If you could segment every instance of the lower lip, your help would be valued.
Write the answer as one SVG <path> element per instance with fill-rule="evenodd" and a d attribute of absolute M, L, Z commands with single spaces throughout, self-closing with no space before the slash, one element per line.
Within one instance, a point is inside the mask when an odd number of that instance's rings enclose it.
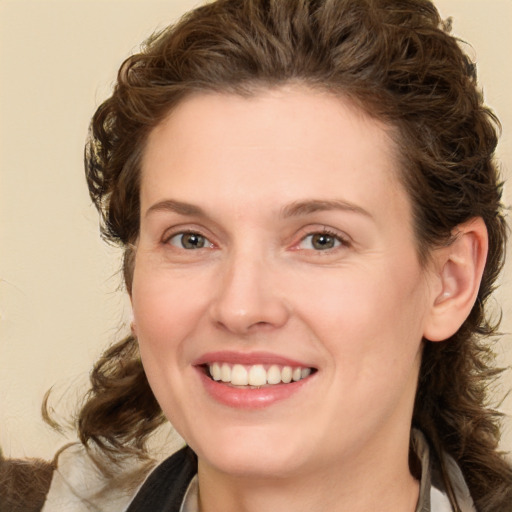
<path fill-rule="evenodd" d="M 281 384 L 259 388 L 247 388 L 247 389 L 230 386 L 222 382 L 215 381 L 206 375 L 202 368 L 196 367 L 197 371 L 208 394 L 219 403 L 235 408 L 246 409 L 260 409 L 265 408 L 275 403 L 289 398 L 300 391 L 303 387 L 309 383 L 311 376 L 301 380 L 287 384 Z"/>

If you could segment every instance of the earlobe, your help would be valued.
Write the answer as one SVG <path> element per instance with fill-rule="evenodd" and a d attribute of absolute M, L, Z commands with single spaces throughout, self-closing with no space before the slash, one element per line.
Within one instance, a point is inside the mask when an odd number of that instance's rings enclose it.
<path fill-rule="evenodd" d="M 469 315 L 476 300 L 486 260 L 488 244 L 487 230 L 483 219 L 476 218 L 458 226 L 453 232 L 453 240 L 449 245 L 435 250 L 433 255 L 435 271 L 436 286 L 432 287 L 431 308 L 425 326 L 424 337 L 431 341 L 443 341 L 453 335 L 460 327 Z"/>

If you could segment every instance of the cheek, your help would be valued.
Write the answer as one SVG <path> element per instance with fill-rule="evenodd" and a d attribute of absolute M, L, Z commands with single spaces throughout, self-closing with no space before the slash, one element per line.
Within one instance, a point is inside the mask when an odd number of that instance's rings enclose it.
<path fill-rule="evenodd" d="M 132 303 L 136 332 L 142 352 L 155 352 L 155 358 L 168 352 L 175 355 L 180 342 L 197 324 L 204 311 L 201 301 L 202 294 L 197 289 L 197 283 L 191 282 L 189 278 L 185 280 L 177 276 L 171 276 L 165 272 L 152 272 L 136 269 L 133 282 L 132 295 Z"/>
<path fill-rule="evenodd" d="M 344 270 L 336 275 L 317 280 L 308 287 L 311 292 L 299 307 L 306 322 L 313 327 L 315 337 L 320 339 L 329 352 L 336 357 L 346 359 L 354 369 L 373 359 L 376 365 L 382 366 L 383 361 L 392 362 L 400 357 L 413 358 L 421 341 L 424 319 L 427 303 L 421 271 L 417 265 L 405 264 L 374 265 Z M 300 297 L 299 289 L 294 296 Z"/>
<path fill-rule="evenodd" d="M 159 272 L 146 265 L 135 270 L 132 291 L 132 302 L 136 334 L 145 371 L 151 387 L 166 416 L 172 421 L 176 428 L 180 427 L 185 408 L 183 401 L 187 394 L 187 390 L 179 378 L 190 359 L 187 355 L 187 345 L 184 340 L 197 328 L 198 319 L 202 314 L 199 294 L 194 286 L 184 285 L 176 275 L 171 278 L 168 272 Z"/>

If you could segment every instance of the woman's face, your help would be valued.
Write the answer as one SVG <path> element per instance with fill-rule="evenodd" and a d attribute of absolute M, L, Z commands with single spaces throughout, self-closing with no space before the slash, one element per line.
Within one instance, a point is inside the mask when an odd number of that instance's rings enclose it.
<path fill-rule="evenodd" d="M 392 143 L 383 126 L 336 97 L 296 87 L 261 92 L 250 98 L 218 94 L 198 94 L 183 101 L 150 135 L 143 161 L 141 189 L 141 227 L 136 256 L 132 295 L 135 324 L 143 363 L 155 395 L 165 414 L 207 467 L 239 475 L 293 475 L 377 457 L 378 452 L 396 457 L 396 441 L 408 438 L 420 358 L 422 336 L 429 321 L 432 276 L 419 264 L 413 232 L 410 204 L 398 178 Z"/>

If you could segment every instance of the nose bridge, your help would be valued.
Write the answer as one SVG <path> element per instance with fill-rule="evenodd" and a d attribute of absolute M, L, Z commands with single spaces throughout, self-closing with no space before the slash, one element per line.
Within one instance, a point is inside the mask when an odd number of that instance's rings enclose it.
<path fill-rule="evenodd" d="M 284 324 L 288 316 L 287 308 L 276 278 L 277 271 L 275 261 L 258 245 L 249 243 L 233 249 L 223 262 L 223 268 L 218 277 L 218 289 L 212 304 L 212 315 L 215 322 L 230 331 L 245 334 L 258 328 L 280 327 Z"/>

